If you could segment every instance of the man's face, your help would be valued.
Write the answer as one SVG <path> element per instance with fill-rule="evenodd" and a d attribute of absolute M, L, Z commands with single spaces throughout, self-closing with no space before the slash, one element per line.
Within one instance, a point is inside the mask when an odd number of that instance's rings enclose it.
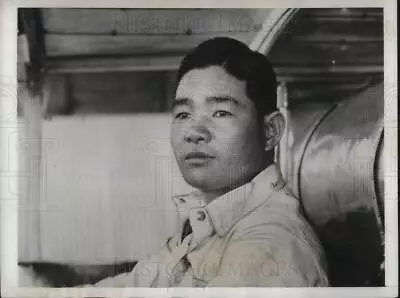
<path fill-rule="evenodd" d="M 221 66 L 211 66 L 206 68 L 191 70 L 183 76 L 177 88 L 173 111 L 173 120 L 171 130 L 171 144 L 180 170 L 186 182 L 196 188 L 205 191 L 229 190 L 249 181 L 261 170 L 265 156 L 263 130 L 257 118 L 257 112 L 254 104 L 247 96 L 245 91 L 246 83 L 227 73 Z"/>

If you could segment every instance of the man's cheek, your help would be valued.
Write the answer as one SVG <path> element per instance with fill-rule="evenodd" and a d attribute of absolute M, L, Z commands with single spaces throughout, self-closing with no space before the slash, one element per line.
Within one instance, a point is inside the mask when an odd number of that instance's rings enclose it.
<path fill-rule="evenodd" d="M 218 140 L 218 144 L 217 149 L 220 155 L 226 157 L 230 155 L 235 155 L 239 154 L 237 153 L 243 145 L 243 138 L 241 135 L 233 134 L 231 135 L 225 135 L 224 137 L 220 137 Z"/>

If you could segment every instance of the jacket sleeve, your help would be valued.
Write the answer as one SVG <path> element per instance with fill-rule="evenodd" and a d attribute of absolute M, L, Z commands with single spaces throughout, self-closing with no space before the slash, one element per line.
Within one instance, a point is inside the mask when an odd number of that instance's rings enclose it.
<path fill-rule="evenodd" d="M 168 258 L 172 253 L 169 241 L 173 238 L 169 238 L 166 242 L 162 247 L 158 253 L 154 254 L 143 260 L 138 261 L 138 262 L 135 266 L 131 272 L 121 274 L 114 277 L 106 278 L 93 285 L 96 287 L 153 287 L 157 286 L 160 275 L 163 275 L 165 271 L 165 263 Z"/>
<path fill-rule="evenodd" d="M 158 269 L 157 260 L 154 256 L 144 260 L 139 261 L 136 265 L 131 272 L 121 274 L 114 277 L 107 278 L 100 281 L 93 285 L 96 287 L 151 287 L 152 283 L 156 279 L 158 274 Z"/>
<path fill-rule="evenodd" d="M 232 238 L 228 244 L 221 262 L 220 268 L 216 276 L 207 286 L 213 287 L 297 287 L 328 286 L 328 280 L 322 264 L 319 260 L 318 251 L 311 246 L 306 244 L 296 235 L 289 231 L 286 227 L 273 225 L 261 225 L 242 230 L 237 236 Z"/>

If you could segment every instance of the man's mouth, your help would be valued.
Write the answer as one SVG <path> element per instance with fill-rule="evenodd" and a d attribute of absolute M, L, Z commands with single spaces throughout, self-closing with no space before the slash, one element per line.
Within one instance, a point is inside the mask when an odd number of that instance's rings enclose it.
<path fill-rule="evenodd" d="M 203 161 L 215 158 L 214 156 L 207 154 L 203 152 L 190 152 L 185 156 L 185 160 L 188 161 L 193 161 L 191 162 L 199 161 Z"/>

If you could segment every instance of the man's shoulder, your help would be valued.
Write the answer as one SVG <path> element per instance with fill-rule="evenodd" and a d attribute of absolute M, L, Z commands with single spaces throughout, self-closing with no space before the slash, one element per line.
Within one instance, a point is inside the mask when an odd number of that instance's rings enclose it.
<path fill-rule="evenodd" d="M 266 196 L 264 201 L 260 204 L 251 212 L 242 218 L 245 221 L 250 221 L 258 219 L 259 220 L 266 223 L 272 223 L 276 220 L 292 220 L 299 219 L 301 215 L 300 201 L 293 193 L 289 186 L 286 185 L 278 190 L 274 190 L 267 198 Z"/>
<path fill-rule="evenodd" d="M 270 239 L 277 237 L 280 238 L 289 238 L 293 237 L 297 239 L 306 237 L 305 241 L 311 241 L 314 245 L 318 245 L 318 240 L 315 232 L 304 216 L 300 207 L 300 203 L 288 186 L 285 186 L 279 190 L 275 191 L 261 204 L 238 221 L 230 233 L 236 234 L 236 237 L 250 238 L 254 235 L 259 235 L 256 237 L 264 237 Z"/>
<path fill-rule="evenodd" d="M 231 232 L 229 239 L 235 243 L 242 243 L 266 252 L 278 263 L 290 264 L 291 268 L 300 272 L 306 272 L 311 275 L 315 275 L 317 279 L 321 279 L 323 285 L 327 285 L 325 255 L 323 251 L 322 246 L 315 231 L 302 214 L 299 201 L 293 194 L 289 187 L 285 187 L 280 190 L 273 193 L 270 198 L 236 223 Z"/>

